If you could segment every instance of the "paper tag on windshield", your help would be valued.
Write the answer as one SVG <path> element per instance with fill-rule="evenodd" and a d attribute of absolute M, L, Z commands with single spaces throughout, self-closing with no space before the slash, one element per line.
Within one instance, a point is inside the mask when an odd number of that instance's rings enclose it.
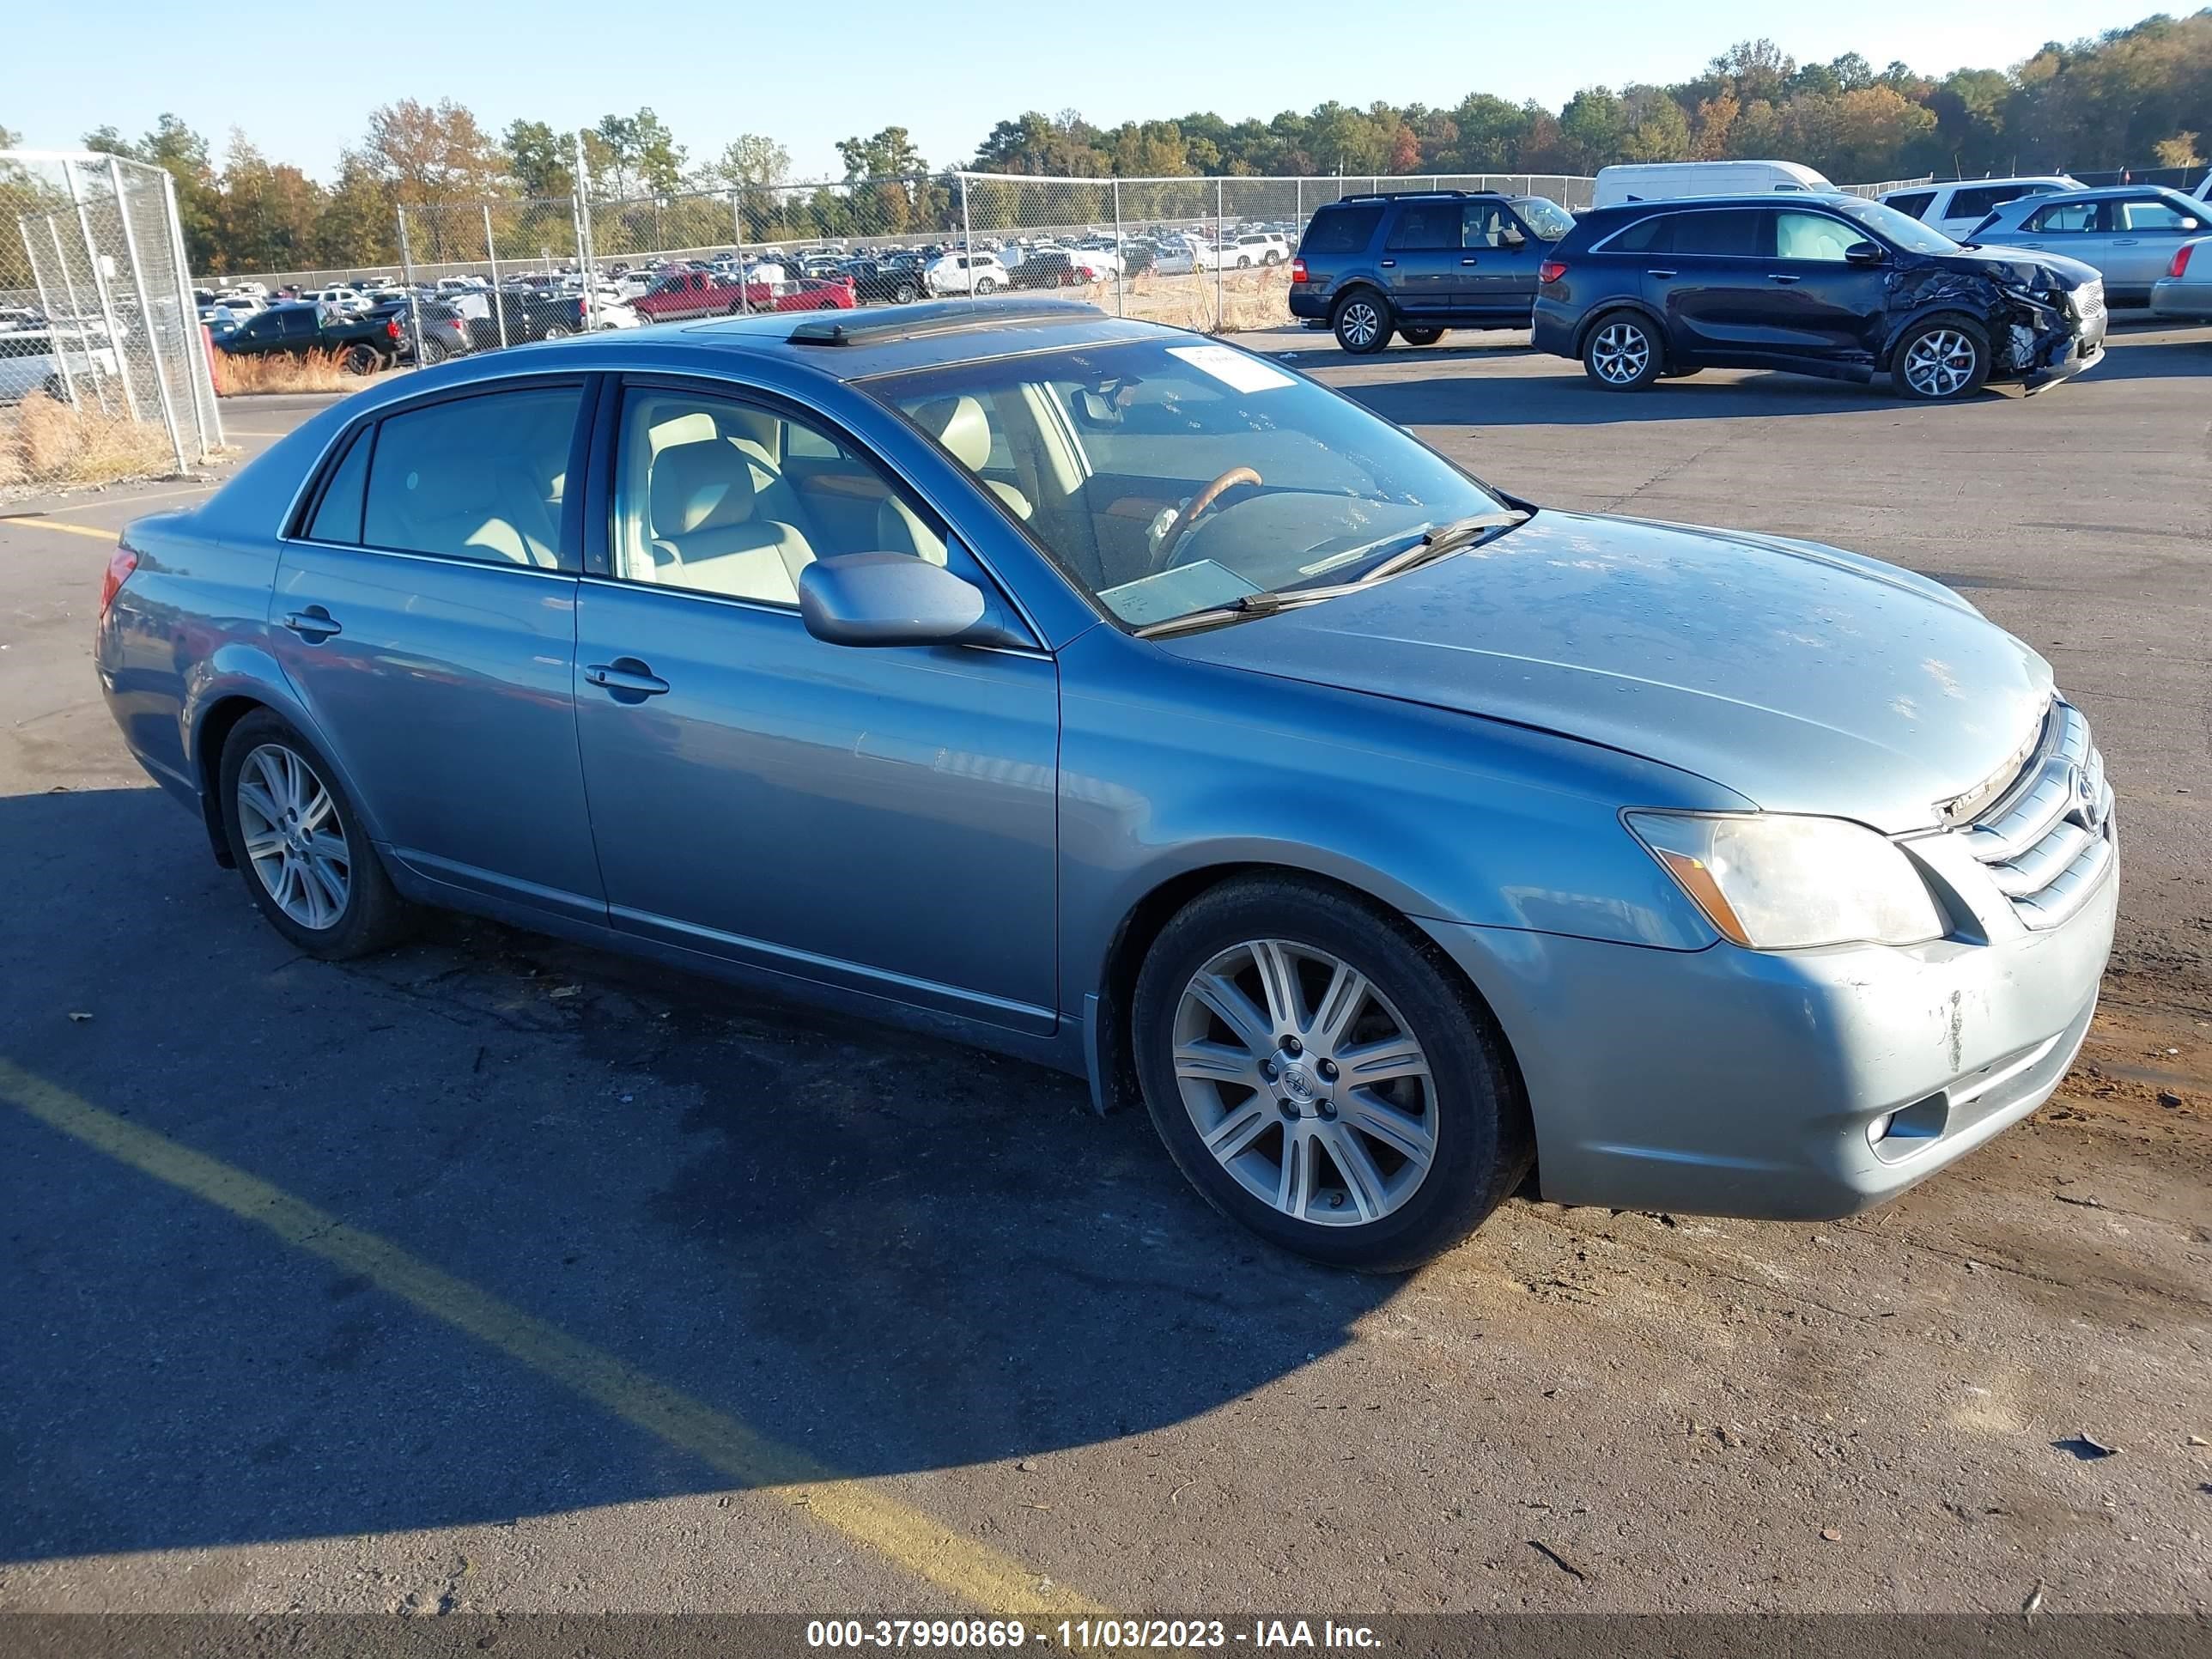
<path fill-rule="evenodd" d="M 1224 345 L 1208 345 L 1169 348 L 1169 353 L 1237 391 L 1253 392 L 1292 386 L 1292 378 L 1256 358 Z"/>

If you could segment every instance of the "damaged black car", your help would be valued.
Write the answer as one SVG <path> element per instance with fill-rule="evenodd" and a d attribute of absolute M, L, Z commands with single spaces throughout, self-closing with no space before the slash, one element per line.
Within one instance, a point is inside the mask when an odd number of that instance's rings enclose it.
<path fill-rule="evenodd" d="M 2090 367 L 2101 357 L 2106 319 L 2102 282 L 2096 270 L 2059 255 L 2000 247 L 1964 248 L 1931 227 L 1873 202 L 1850 197 L 1807 194 L 1632 202 L 1584 214 L 1542 265 L 1532 326 L 1536 349 L 1582 360 L 1591 380 L 1606 390 L 1629 391 L 1712 367 L 1765 368 L 1865 382 L 1887 373 L 1899 395 L 1923 401 L 1962 398 L 1990 383 L 2017 382 L 2031 392 Z"/>

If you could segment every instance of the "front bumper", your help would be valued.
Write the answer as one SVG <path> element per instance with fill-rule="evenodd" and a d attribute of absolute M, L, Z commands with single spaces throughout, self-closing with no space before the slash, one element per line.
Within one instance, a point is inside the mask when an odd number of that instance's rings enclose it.
<path fill-rule="evenodd" d="M 1482 990 L 1513 1044 L 1534 1116 L 1540 1190 L 1550 1201 L 1778 1219 L 1825 1219 L 1860 1212 L 1898 1194 L 2034 1111 L 2062 1080 L 2088 1029 L 2113 932 L 2118 882 L 2115 858 L 2091 896 L 2063 925 L 2039 932 L 2023 927 L 2000 896 L 1974 906 L 1983 944 L 1956 937 L 1912 948 L 1859 946 L 1768 954 L 1719 944 L 1700 951 L 1674 951 L 1540 933 L 1431 922 L 1425 925 Z M 1894 1115 L 1886 1135 L 1870 1139 L 1869 1128 Z"/>

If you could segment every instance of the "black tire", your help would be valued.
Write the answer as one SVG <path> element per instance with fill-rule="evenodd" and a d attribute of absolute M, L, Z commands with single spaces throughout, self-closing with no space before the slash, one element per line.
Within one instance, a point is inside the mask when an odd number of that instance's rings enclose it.
<path fill-rule="evenodd" d="M 1592 323 L 1584 338 L 1582 357 L 1589 378 L 1601 388 L 1613 392 L 1632 392 L 1648 388 L 1660 375 L 1664 367 L 1664 346 L 1657 331 L 1647 316 L 1632 310 L 1617 310 L 1602 314 Z"/>
<path fill-rule="evenodd" d="M 1374 355 L 1387 348 L 1395 327 L 1388 301 L 1373 289 L 1358 288 L 1340 297 L 1332 313 L 1331 325 L 1340 349 L 1352 355 Z"/>
<path fill-rule="evenodd" d="M 547 326 L 540 337 L 544 340 L 555 340 L 570 337 L 571 331 L 566 325 L 560 324 L 551 324 Z"/>
<path fill-rule="evenodd" d="M 913 283 L 902 283 L 896 288 L 891 296 L 894 303 L 899 305 L 914 303 L 918 297 L 918 290 Z"/>
<path fill-rule="evenodd" d="M 1271 248 L 1265 252 L 1263 262 L 1266 265 L 1272 266 L 1283 263 L 1283 256 L 1279 251 Z"/>
<path fill-rule="evenodd" d="M 1401 326 L 1398 331 L 1399 336 L 1410 345 L 1419 347 L 1432 345 L 1441 339 L 1445 331 L 1442 327 L 1426 326 Z"/>
<path fill-rule="evenodd" d="M 346 373 L 364 377 L 374 374 L 384 367 L 384 358 L 374 349 L 364 343 L 357 343 L 346 348 L 340 356 L 339 366 Z"/>
<path fill-rule="evenodd" d="M 1337 889 L 1288 877 L 1255 876 L 1230 881 L 1200 896 L 1169 922 L 1149 951 L 1134 990 L 1131 1036 L 1142 1091 L 1156 1129 L 1182 1174 L 1217 1210 L 1282 1248 L 1332 1265 L 1361 1271 L 1393 1272 L 1411 1268 L 1462 1240 L 1516 1188 L 1533 1161 L 1533 1130 L 1502 1033 L 1437 949 L 1408 925 Z M 1250 1192 L 1210 1151 L 1182 1094 L 1175 1064 L 1176 1023 L 1187 987 L 1202 967 L 1241 943 L 1273 939 L 1324 951 L 1364 975 L 1420 1045 L 1429 1066 L 1426 1111 L 1436 1147 L 1428 1171 L 1398 1205 L 1364 1224 L 1329 1224 L 1294 1218 Z M 1251 1143 L 1263 1155 L 1273 1126 Z M 1319 995 L 1310 987 L 1302 994 L 1311 1009 Z"/>
<path fill-rule="evenodd" d="M 993 278 L 987 276 L 977 276 L 972 285 L 974 295 L 980 297 L 988 295 L 994 291 L 998 285 Z"/>
<path fill-rule="evenodd" d="M 452 353 L 443 342 L 434 338 L 424 338 L 417 353 L 418 362 L 424 367 L 434 366 L 446 361 Z"/>
<path fill-rule="evenodd" d="M 1977 322 L 1959 314 L 1940 314 L 1915 324 L 1899 338 L 1891 357 L 1892 387 L 1898 396 L 1913 401 L 1954 401 L 1971 396 L 1984 386 L 1990 368 L 1990 350 L 1987 334 Z"/>
<path fill-rule="evenodd" d="M 218 769 L 224 828 L 232 858 L 253 901 L 269 923 L 301 951 L 324 960 L 342 960 L 379 951 L 404 934 L 412 919 L 409 908 L 397 894 L 337 773 L 310 744 L 274 712 L 260 708 L 240 719 L 226 739 Z M 272 747 L 288 750 L 300 760 L 329 794 L 349 854 L 345 902 L 332 922 L 319 928 L 304 925 L 280 906 L 248 853 L 240 797 L 240 779 L 250 757 L 258 750 Z"/>

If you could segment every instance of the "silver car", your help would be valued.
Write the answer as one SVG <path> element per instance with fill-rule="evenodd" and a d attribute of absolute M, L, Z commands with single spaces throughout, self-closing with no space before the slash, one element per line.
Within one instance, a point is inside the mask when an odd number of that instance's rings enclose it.
<path fill-rule="evenodd" d="M 2106 304 L 2133 307 L 2148 304 L 2153 285 L 2162 277 L 2179 244 L 2212 230 L 2206 204 L 2174 190 L 2148 185 L 2119 185 L 2039 195 L 2002 204 L 1982 221 L 1967 240 L 1975 245 L 2021 247 L 2063 255 L 2093 266 L 2103 275 Z"/>
<path fill-rule="evenodd" d="M 1458 1240 L 1526 1176 L 1561 1202 L 1813 1218 L 1863 1209 L 2033 1112 L 2063 1074 L 2092 1018 L 2117 904 L 2112 794 L 2086 725 L 2039 656 L 1939 585 L 1869 559 L 1800 541 L 1545 509 L 1488 488 L 1352 401 L 1232 346 L 1059 302 L 1013 301 L 676 326 L 465 358 L 356 395 L 275 445 L 205 505 L 136 522 L 114 557 L 96 624 L 98 673 L 129 745 L 300 951 L 340 958 L 391 941 L 416 906 L 453 907 L 955 1036 L 1084 1075 L 1100 1109 L 1142 1098 L 1173 1158 L 1210 1202 L 1282 1246 L 1358 1268 L 1404 1267 Z"/>
<path fill-rule="evenodd" d="M 2184 322 L 2212 323 L 2212 235 L 2180 244 L 2174 252 L 2160 280 L 2154 284 L 2150 302 L 2154 317 Z"/>

